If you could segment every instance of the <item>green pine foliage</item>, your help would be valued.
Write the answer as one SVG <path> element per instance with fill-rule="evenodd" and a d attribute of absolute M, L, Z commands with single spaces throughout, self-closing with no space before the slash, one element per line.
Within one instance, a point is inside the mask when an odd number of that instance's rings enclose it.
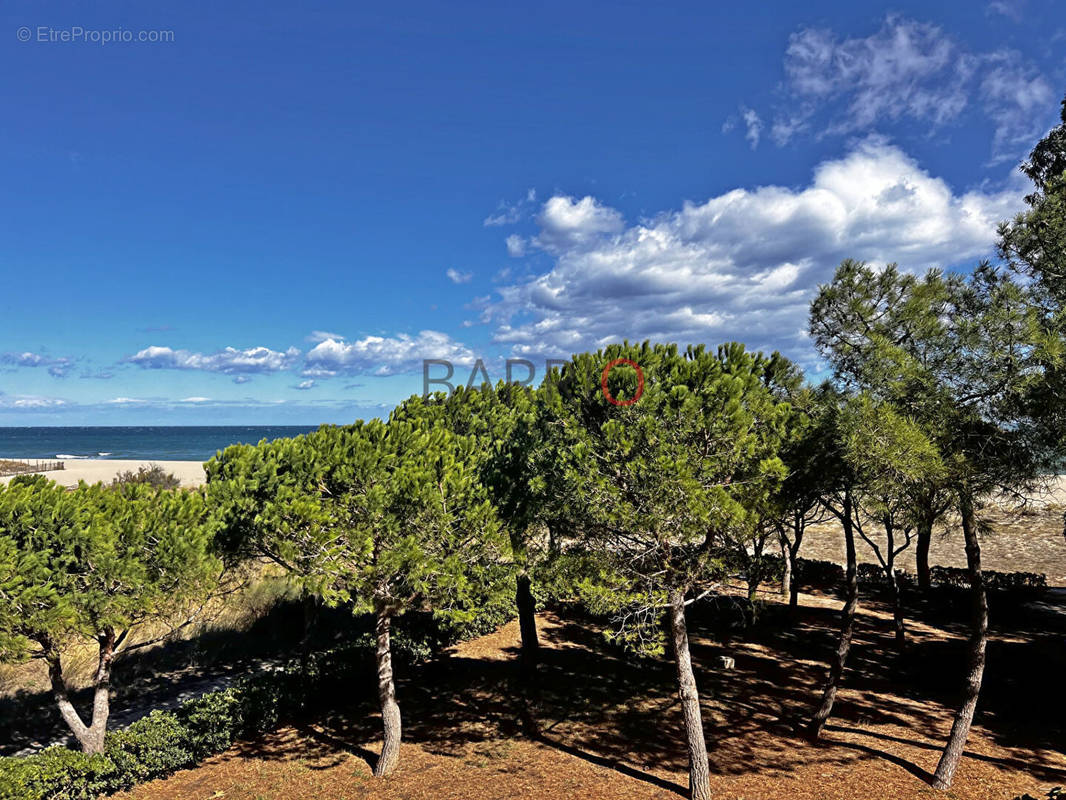
<path fill-rule="evenodd" d="M 219 583 L 222 565 L 212 552 L 214 527 L 202 493 L 164 490 L 136 483 L 115 488 L 83 484 L 70 492 L 52 482 L 38 480 L 0 488 L 0 657 L 6 664 L 41 657 L 48 664 L 52 687 L 65 721 L 85 749 L 101 749 L 106 728 L 111 663 L 124 651 L 135 628 L 151 621 L 176 628 L 202 605 Z M 99 663 L 95 677 L 96 695 L 90 720 L 84 723 L 77 710 L 65 703 L 64 655 L 73 647 L 88 644 L 97 647 Z"/>
<path fill-rule="evenodd" d="M 615 636 L 625 645 L 644 652 L 664 652 L 661 618 L 671 592 L 701 591 L 725 576 L 727 551 L 759 522 L 758 513 L 786 473 L 777 451 L 789 416 L 789 405 L 776 397 L 766 378 L 773 360 L 732 343 L 711 354 L 699 347 L 680 352 L 674 345 L 611 346 L 600 353 L 576 355 L 559 374 L 545 383 L 539 401 L 551 438 L 545 440 L 553 467 L 549 479 L 565 488 L 559 495 L 574 502 L 558 512 L 572 519 L 579 547 L 592 554 L 580 583 L 582 593 L 594 611 L 612 614 L 617 624 Z M 638 363 L 644 374 L 643 392 L 635 403 L 623 407 L 610 404 L 600 387 L 604 365 L 621 357 Z M 612 398 L 636 398 L 638 379 L 635 369 L 624 365 L 612 369 L 607 379 Z"/>

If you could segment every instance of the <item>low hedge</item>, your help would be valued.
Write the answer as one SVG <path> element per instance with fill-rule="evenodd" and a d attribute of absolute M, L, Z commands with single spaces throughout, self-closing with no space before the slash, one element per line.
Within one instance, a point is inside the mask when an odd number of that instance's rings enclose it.
<path fill-rule="evenodd" d="M 983 576 L 986 590 L 1025 599 L 1042 595 L 1048 590 L 1046 575 L 1024 572 L 1002 572 L 984 569 Z M 799 585 L 831 591 L 841 591 L 845 581 L 845 569 L 834 562 L 804 559 L 797 559 L 796 570 Z M 941 590 L 970 589 L 969 574 L 966 568 L 934 566 L 929 572 L 933 589 Z M 857 577 L 860 584 L 876 587 L 885 585 L 885 572 L 878 564 L 858 563 Z M 902 587 L 912 587 L 917 585 L 915 575 L 903 570 L 896 570 L 897 578 Z"/>
<path fill-rule="evenodd" d="M 125 728 L 108 734 L 105 753 L 91 756 L 57 745 L 30 756 L 0 758 L 0 800 L 91 800 L 197 764 L 205 758 L 228 749 L 238 739 L 256 737 L 328 705 L 334 708 L 336 696 L 351 697 L 352 684 L 367 686 L 367 695 L 373 694 L 373 642 L 370 634 L 365 632 L 348 645 L 314 654 L 303 660 L 294 660 L 284 667 L 241 679 L 233 687 L 208 693 L 186 702 L 173 711 L 154 711 Z M 397 621 L 392 642 L 394 661 L 408 665 L 425 660 L 449 645 L 494 629 L 513 615 L 513 606 L 490 606 L 467 623 L 443 625 L 428 614 L 408 614 Z"/>
<path fill-rule="evenodd" d="M 154 711 L 123 729 L 109 734 L 104 753 L 91 756 L 56 745 L 32 756 L 0 758 L 0 800 L 87 800 L 112 793 L 193 765 L 213 754 L 226 750 L 236 739 L 258 735 L 296 718 L 309 708 L 314 697 L 333 696 L 324 684 L 345 676 L 353 677 L 355 663 L 369 663 L 372 653 L 363 642 L 356 646 L 316 654 L 304 665 L 293 663 L 280 670 L 261 673 L 240 681 L 233 687 L 205 694 L 171 711 Z"/>

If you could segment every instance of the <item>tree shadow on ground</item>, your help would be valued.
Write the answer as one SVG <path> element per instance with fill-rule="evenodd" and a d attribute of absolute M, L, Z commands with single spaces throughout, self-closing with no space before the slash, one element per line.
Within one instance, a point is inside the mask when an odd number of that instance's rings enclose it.
<path fill-rule="evenodd" d="M 965 656 L 965 641 L 922 631 L 915 631 L 903 654 L 894 648 L 890 621 L 864 616 L 860 621 L 843 688 L 826 736 L 814 744 L 797 732 L 819 698 L 827 660 L 835 645 L 837 610 L 808 607 L 790 622 L 782 611 L 764 614 L 757 625 L 741 635 L 714 638 L 718 610 L 694 609 L 692 616 L 692 647 L 701 692 L 712 772 L 721 775 L 763 774 L 782 778 L 812 765 L 839 770 L 860 759 L 885 760 L 925 782 L 949 728 Z M 510 660 L 451 656 L 402 673 L 398 693 L 403 710 L 405 739 L 432 753 L 466 759 L 472 746 L 523 735 L 523 710 L 531 711 L 539 723 L 536 742 L 662 788 L 682 792 L 687 758 L 672 665 L 667 659 L 635 658 L 608 644 L 595 624 L 581 617 L 557 618 L 543 629 L 537 684 L 523 692 L 518 680 L 517 649 L 509 649 Z M 965 757 L 1028 773 L 1041 780 L 1062 781 L 1066 776 L 1056 736 L 1056 710 L 1030 717 L 1027 731 L 1001 726 L 1028 713 L 1010 700 L 1017 681 L 1032 681 L 1031 695 L 1056 694 L 1054 668 L 1012 677 L 1010 667 L 1030 658 L 1015 649 L 1050 647 L 1050 641 L 997 642 L 991 650 L 984 711 L 978 721 L 1003 751 L 990 755 L 972 741 Z M 376 706 L 369 694 L 329 719 L 317 721 L 315 738 L 360 753 L 372 766 L 380 733 Z M 735 668 L 723 671 L 712 667 L 724 653 L 735 657 Z"/>

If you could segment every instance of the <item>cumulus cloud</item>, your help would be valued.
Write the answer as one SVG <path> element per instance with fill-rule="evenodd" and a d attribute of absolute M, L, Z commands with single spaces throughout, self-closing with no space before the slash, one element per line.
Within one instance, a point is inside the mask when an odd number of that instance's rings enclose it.
<path fill-rule="evenodd" d="M 320 330 L 314 330 L 305 338 L 309 342 L 317 343 L 332 338 L 342 338 L 344 337 L 338 334 Z"/>
<path fill-rule="evenodd" d="M 804 28 L 791 34 L 784 56 L 786 98 L 774 112 L 769 136 L 781 146 L 802 132 L 813 131 L 819 135 L 850 134 L 873 131 L 885 124 L 900 121 L 920 123 L 930 130 L 961 121 L 962 113 L 978 99 L 993 124 L 993 154 L 999 158 L 1016 155 L 1018 142 L 1030 144 L 1041 123 L 1051 121 L 1055 111 L 1052 92 L 1041 74 L 1016 51 L 972 52 L 935 25 L 889 14 L 878 31 L 864 37 L 841 37 L 827 28 Z M 745 110 L 746 136 L 754 147 L 759 143 L 762 127 L 760 115 Z"/>
<path fill-rule="evenodd" d="M 147 369 L 199 370 L 233 375 L 277 372 L 291 367 L 299 357 L 300 351 L 293 347 L 285 351 L 275 351 L 265 347 L 255 347 L 242 350 L 230 346 L 211 354 L 206 354 L 159 346 L 150 346 L 129 357 L 127 361 Z"/>
<path fill-rule="evenodd" d="M 817 283 L 827 281 L 842 258 L 852 257 L 878 263 L 897 261 L 907 269 L 952 264 L 986 255 L 994 242 L 996 224 L 1021 207 L 1021 184 L 1000 191 L 955 193 L 943 180 L 932 176 L 898 148 L 878 139 L 867 139 L 846 156 L 819 164 L 808 187 L 798 189 L 775 186 L 736 190 L 627 226 L 620 213 L 589 198 L 558 197 L 548 200 L 540 220 L 554 228 L 536 238 L 539 246 L 556 257 L 553 270 L 529 280 L 503 287 L 484 315 L 496 323 L 494 338 L 520 355 L 559 356 L 626 338 L 715 343 L 737 338 L 757 347 L 804 353 L 807 306 Z"/>
<path fill-rule="evenodd" d="M 464 345 L 451 339 L 446 333 L 425 329 L 416 336 L 401 334 L 392 337 L 370 336 L 351 342 L 340 339 L 329 339 L 318 344 L 306 355 L 303 373 L 308 376 L 327 376 L 363 373 L 386 376 L 421 370 L 423 359 L 446 359 L 460 364 L 472 363 L 475 359 L 473 352 Z"/>
<path fill-rule="evenodd" d="M 303 391 L 309 390 L 313 388 L 316 384 L 315 380 L 311 379 L 306 380 L 302 381 L 293 388 Z"/>
<path fill-rule="evenodd" d="M 26 351 L 24 352 L 10 352 L 0 353 L 0 364 L 12 367 L 46 368 L 49 374 L 57 378 L 65 378 L 73 367 L 73 363 L 71 359 L 64 357 L 57 358 Z"/>
<path fill-rule="evenodd" d="M 578 200 L 568 196 L 556 195 L 545 202 L 536 220 L 541 230 L 536 239 L 536 245 L 552 253 L 561 253 L 593 245 L 601 235 L 621 232 L 624 226 L 623 216 L 616 210 L 600 204 L 594 197 L 586 196 Z"/>
<path fill-rule="evenodd" d="M 453 268 L 446 269 L 446 275 L 454 284 L 462 284 L 470 282 L 473 277 L 473 272 L 461 272 Z"/>

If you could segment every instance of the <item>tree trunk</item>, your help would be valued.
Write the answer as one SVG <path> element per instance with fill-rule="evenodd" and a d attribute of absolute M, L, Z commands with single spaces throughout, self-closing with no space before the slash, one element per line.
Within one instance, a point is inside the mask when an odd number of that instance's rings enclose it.
<path fill-rule="evenodd" d="M 676 590 L 670 594 L 670 626 L 677 673 L 678 685 L 689 754 L 689 765 L 690 797 L 694 800 L 710 800 L 709 763 L 703 728 L 699 696 L 691 661 L 685 616 L 684 591 Z"/>
<path fill-rule="evenodd" d="M 541 733 L 536 711 L 537 679 L 537 666 L 539 647 L 535 614 L 535 601 L 531 589 L 531 580 L 524 567 L 516 577 L 516 601 L 521 635 L 520 672 L 520 682 L 517 692 L 520 704 L 520 719 L 524 733 L 532 739 L 537 739 Z"/>
<path fill-rule="evenodd" d="M 524 567 L 516 576 L 516 592 L 515 596 L 521 635 L 521 654 L 525 676 L 531 675 L 535 668 L 537 660 L 539 645 L 535 616 L 536 610 L 535 600 L 531 588 L 531 580 Z"/>
<path fill-rule="evenodd" d="M 847 659 L 854 631 L 855 618 L 858 605 L 857 561 L 852 516 L 852 505 L 850 493 L 846 493 L 843 504 L 843 513 L 841 517 L 845 537 L 847 565 L 846 572 L 846 601 L 843 609 L 837 649 L 824 690 L 821 704 L 810 721 L 808 732 L 811 739 L 815 740 L 819 738 L 832 711 Z"/>
<path fill-rule="evenodd" d="M 794 615 L 798 608 L 798 597 L 800 586 L 798 571 L 798 556 L 804 536 L 806 523 L 801 516 L 797 516 L 793 525 L 793 538 L 788 550 L 788 560 L 790 571 L 790 587 L 789 604 L 790 612 Z"/>
<path fill-rule="evenodd" d="M 900 586 L 894 567 L 891 563 L 887 569 L 887 577 L 893 604 L 895 642 L 898 649 L 902 650 L 906 644 L 906 633 Z"/>
<path fill-rule="evenodd" d="M 895 643 L 898 650 L 902 651 L 906 643 L 906 635 L 901 593 L 898 577 L 894 566 L 896 554 L 895 545 L 895 529 L 891 519 L 885 519 L 886 541 L 886 562 L 884 566 L 890 594 L 892 600 L 895 637 Z"/>
<path fill-rule="evenodd" d="M 98 666 L 94 676 L 94 691 L 91 724 L 86 725 L 70 700 L 63 670 L 60 653 L 51 642 L 45 642 L 45 657 L 54 698 L 61 716 L 78 743 L 82 751 L 88 754 L 102 753 L 104 749 L 109 711 L 110 678 L 116 638 L 113 630 L 109 630 L 98 636 Z"/>
<path fill-rule="evenodd" d="M 917 537 L 915 558 L 916 562 L 917 580 L 920 591 L 927 592 L 931 586 L 929 555 L 932 533 L 932 522 L 923 516 L 919 521 L 917 527 Z"/>
<path fill-rule="evenodd" d="M 968 662 L 968 670 L 963 701 L 956 713 L 948 740 L 935 772 L 932 785 L 937 789 L 950 789 L 956 769 L 961 759 L 973 719 L 981 688 L 986 657 L 988 630 L 988 607 L 982 572 L 980 546 L 976 530 L 972 498 L 964 494 L 959 500 L 973 603 L 973 615 Z"/>
<path fill-rule="evenodd" d="M 379 603 L 376 612 L 376 655 L 378 682 L 378 689 L 383 725 L 384 741 L 380 757 L 374 770 L 375 776 L 386 776 L 393 771 L 398 762 L 402 732 L 400 710 L 396 698 L 392 664 L 390 634 L 391 624 L 391 611 L 385 606 Z"/>
<path fill-rule="evenodd" d="M 315 629 L 319 613 L 319 600 L 317 596 L 309 592 L 305 591 L 302 598 L 303 616 L 303 632 L 299 647 L 301 664 L 302 669 L 306 672 L 309 666 Z"/>
<path fill-rule="evenodd" d="M 779 535 L 783 564 L 783 574 L 781 584 L 781 596 L 786 599 L 790 598 L 792 590 L 792 578 L 793 570 L 791 550 L 789 541 L 782 530 Z"/>

